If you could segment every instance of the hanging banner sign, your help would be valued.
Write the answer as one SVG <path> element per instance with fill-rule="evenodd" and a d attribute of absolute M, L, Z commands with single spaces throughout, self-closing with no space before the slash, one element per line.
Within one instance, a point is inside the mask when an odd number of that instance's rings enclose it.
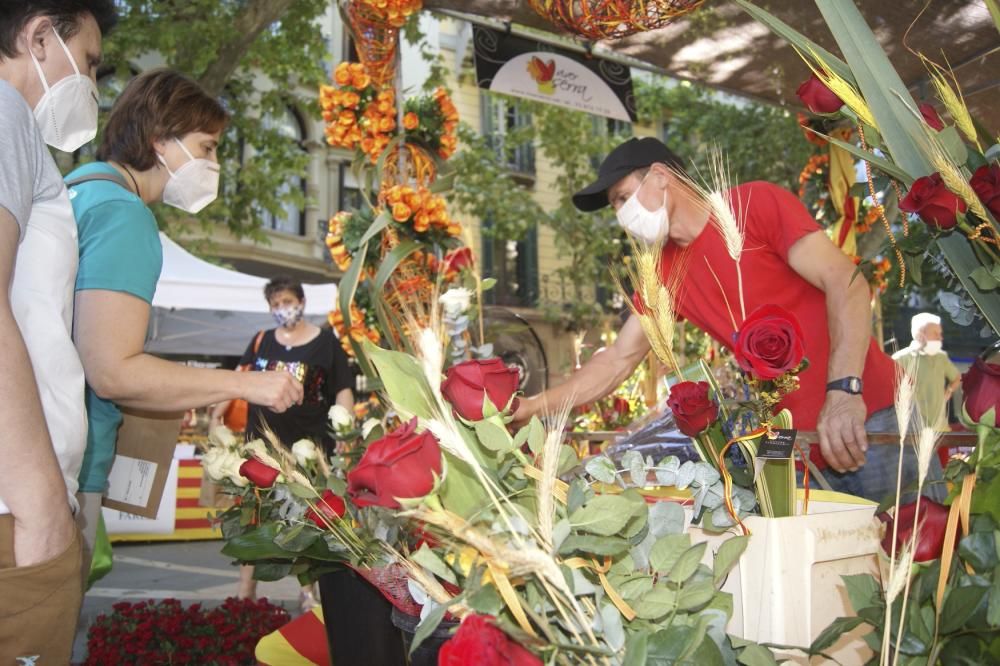
<path fill-rule="evenodd" d="M 625 65 L 560 49 L 544 43 L 478 26 L 473 26 L 473 36 L 477 82 L 480 88 L 628 122 L 636 121 L 636 111 L 630 69 Z"/>

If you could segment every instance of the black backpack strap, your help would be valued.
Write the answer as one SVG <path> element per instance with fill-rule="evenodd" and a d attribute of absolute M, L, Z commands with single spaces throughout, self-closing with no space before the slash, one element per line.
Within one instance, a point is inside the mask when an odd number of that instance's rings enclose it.
<path fill-rule="evenodd" d="M 108 174 L 92 174 L 65 181 L 66 186 L 70 188 L 83 183 L 93 181 L 109 181 L 115 183 L 128 190 L 129 189 L 122 178 Z"/>

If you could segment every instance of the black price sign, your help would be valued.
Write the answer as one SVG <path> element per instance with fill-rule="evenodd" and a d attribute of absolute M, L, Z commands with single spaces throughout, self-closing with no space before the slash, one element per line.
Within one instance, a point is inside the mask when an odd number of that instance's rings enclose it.
<path fill-rule="evenodd" d="M 792 429 L 773 430 L 775 437 L 771 438 L 766 436 L 762 438 L 758 447 L 757 458 L 768 460 L 788 459 L 792 458 L 797 431 Z"/>

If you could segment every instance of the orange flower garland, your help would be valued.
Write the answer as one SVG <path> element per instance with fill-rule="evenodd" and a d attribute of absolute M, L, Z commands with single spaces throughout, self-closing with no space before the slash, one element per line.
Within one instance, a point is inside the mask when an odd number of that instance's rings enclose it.
<path fill-rule="evenodd" d="M 371 162 L 375 164 L 396 131 L 395 95 L 393 89 L 377 90 L 362 64 L 342 62 L 335 69 L 333 80 L 336 86 L 320 86 L 320 103 L 324 120 L 327 124 L 325 132 L 327 141 L 331 146 L 352 150 L 359 149 L 368 156 Z"/>
<path fill-rule="evenodd" d="M 443 229 L 449 236 L 456 237 L 462 232 L 460 224 L 448 216 L 444 198 L 433 194 L 425 187 L 414 188 L 408 185 L 394 185 L 386 190 L 381 197 L 396 222 L 403 224 L 412 223 L 415 233 L 425 233 L 434 228 Z"/>
<path fill-rule="evenodd" d="M 443 126 L 443 131 L 440 141 L 441 144 L 438 150 L 438 154 L 444 159 L 448 159 L 455 151 L 457 147 L 457 138 L 456 131 L 458 123 L 458 115 L 457 110 L 446 90 L 439 86 L 433 93 L 433 98 L 437 102 L 444 119 Z"/>

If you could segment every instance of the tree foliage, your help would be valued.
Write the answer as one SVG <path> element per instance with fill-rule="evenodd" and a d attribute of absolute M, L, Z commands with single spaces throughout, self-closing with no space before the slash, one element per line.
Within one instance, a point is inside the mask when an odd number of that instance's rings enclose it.
<path fill-rule="evenodd" d="M 233 118 L 218 151 L 223 174 L 219 200 L 195 218 L 206 228 L 224 224 L 234 235 L 265 239 L 260 229 L 265 213 L 280 214 L 283 205 L 289 202 L 304 206 L 303 191 L 284 185 L 306 171 L 309 159 L 304 147 L 282 135 L 266 117 L 280 117 L 291 107 L 302 119 L 318 116 L 314 90 L 326 77 L 325 64 L 328 48 L 317 21 L 328 8 L 327 0 L 122 0 L 118 3 L 121 21 L 105 43 L 105 60 L 122 77 L 129 77 L 141 59 L 157 53 L 166 65 L 197 79 L 211 93 L 220 95 Z M 182 219 L 175 211 L 164 207 L 156 215 L 163 225 Z"/>

